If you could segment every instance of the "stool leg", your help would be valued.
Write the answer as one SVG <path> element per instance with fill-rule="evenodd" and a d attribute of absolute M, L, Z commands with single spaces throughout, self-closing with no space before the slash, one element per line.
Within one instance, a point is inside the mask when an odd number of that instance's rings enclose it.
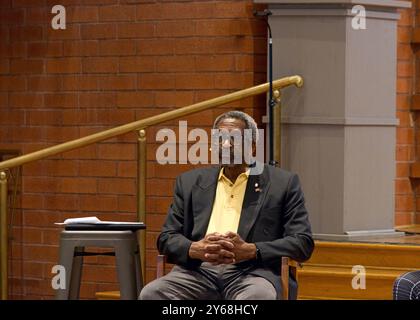
<path fill-rule="evenodd" d="M 74 252 L 74 245 L 70 242 L 65 240 L 61 240 L 60 242 L 59 265 L 63 266 L 65 271 L 65 285 L 64 289 L 56 289 L 56 300 L 68 300 L 69 298 L 70 283 L 71 279 L 73 262 Z"/>
<path fill-rule="evenodd" d="M 73 300 L 77 300 L 79 299 L 81 280 L 82 274 L 83 260 L 83 256 L 81 255 L 76 255 L 77 253 L 82 254 L 84 251 L 84 247 L 76 247 L 74 251 L 74 255 L 72 267 L 71 279 L 70 284 L 69 299 Z"/>
<path fill-rule="evenodd" d="M 118 278 L 120 286 L 120 296 L 122 300 L 136 300 L 138 296 L 137 295 L 137 286 L 135 262 L 135 257 L 134 252 L 135 248 L 132 241 L 118 241 L 115 245 L 115 251 L 117 270 Z"/>

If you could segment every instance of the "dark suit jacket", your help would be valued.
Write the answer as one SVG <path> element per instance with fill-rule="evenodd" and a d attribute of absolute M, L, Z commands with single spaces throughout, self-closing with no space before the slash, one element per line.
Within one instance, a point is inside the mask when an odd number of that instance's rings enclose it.
<path fill-rule="evenodd" d="M 304 197 L 297 175 L 276 167 L 265 165 L 261 175 L 250 174 L 245 193 L 238 230 L 238 234 L 247 242 L 254 243 L 260 249 L 261 261 L 248 261 L 237 264 L 242 268 L 247 269 L 248 273 L 261 276 L 271 281 L 280 293 L 281 287 L 279 276 L 282 255 L 300 261 L 304 261 L 310 258 L 314 248 L 310 224 L 304 202 Z M 157 241 L 159 252 L 167 256 L 169 262 L 181 265 L 188 268 L 196 268 L 202 264 L 200 260 L 190 259 L 188 254 L 191 243 L 200 240 L 205 236 L 210 218 L 216 190 L 220 166 L 214 166 L 196 169 L 184 173 L 177 177 L 173 202 L 170 207 L 166 220 Z M 260 190 L 256 190 L 256 182 Z"/>

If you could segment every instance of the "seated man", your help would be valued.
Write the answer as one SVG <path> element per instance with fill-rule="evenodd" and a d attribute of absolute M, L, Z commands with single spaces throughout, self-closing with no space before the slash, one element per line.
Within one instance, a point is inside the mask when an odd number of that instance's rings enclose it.
<path fill-rule="evenodd" d="M 404 274 L 397 278 L 394 283 L 393 292 L 393 300 L 420 300 L 420 271 L 413 271 Z"/>
<path fill-rule="evenodd" d="M 222 165 L 192 170 L 179 176 L 176 181 L 174 200 L 170 208 L 161 233 L 157 241 L 159 252 L 166 255 L 169 262 L 177 264 L 168 274 L 151 282 L 142 289 L 139 299 L 261 299 L 272 300 L 281 298 L 282 290 L 280 276 L 281 257 L 286 256 L 299 261 L 304 261 L 310 258 L 314 245 L 303 194 L 297 175 L 275 167 L 259 163 L 262 172 L 257 172 L 255 163 L 249 167 L 245 161 L 233 161 L 235 148 L 240 148 L 244 146 L 222 136 L 218 155 Z M 252 131 L 250 155 L 255 152 L 258 134 L 256 123 L 248 114 L 237 111 L 232 111 L 221 115 L 215 120 L 214 128 L 228 133 Z M 296 282 L 291 279 L 294 286 L 291 290 L 293 299 L 297 297 Z"/>

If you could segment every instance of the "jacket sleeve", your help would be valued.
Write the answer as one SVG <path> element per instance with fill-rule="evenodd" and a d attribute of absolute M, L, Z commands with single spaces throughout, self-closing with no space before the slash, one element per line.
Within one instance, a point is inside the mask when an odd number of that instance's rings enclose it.
<path fill-rule="evenodd" d="M 260 253 L 261 261 L 263 265 L 270 265 L 280 263 L 282 256 L 286 256 L 300 262 L 305 261 L 309 259 L 314 249 L 314 243 L 305 203 L 303 191 L 301 189 L 298 175 L 294 174 L 289 179 L 284 201 L 283 212 L 281 213 L 284 231 L 283 237 L 274 241 L 260 242 L 255 243 Z"/>
<path fill-rule="evenodd" d="M 183 193 L 184 191 L 182 187 L 181 176 L 178 176 L 176 180 L 173 202 L 170 207 L 164 224 L 162 228 L 162 231 L 157 240 L 157 246 L 160 253 L 167 256 L 168 262 L 191 267 L 195 265 L 199 265 L 202 261 L 189 258 L 189 251 L 192 241 L 187 238 L 184 234 L 184 198 Z"/>

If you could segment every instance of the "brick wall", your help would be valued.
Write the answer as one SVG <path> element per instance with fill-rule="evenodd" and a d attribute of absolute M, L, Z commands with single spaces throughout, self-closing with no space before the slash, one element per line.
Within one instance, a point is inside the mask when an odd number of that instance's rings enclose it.
<path fill-rule="evenodd" d="M 26 153 L 112 127 L 263 82 L 266 76 L 266 41 L 264 24 L 252 18 L 252 0 L 239 1 L 63 0 L 59 2 L 67 8 L 67 29 L 55 31 L 50 28 L 52 16 L 51 9 L 56 0 L 1 0 L 0 8 L 0 150 L 10 149 Z M 11 248 L 11 298 L 52 298 L 53 294 L 50 284 L 52 266 L 57 262 L 59 229 L 53 223 L 69 217 L 95 215 L 102 219 L 136 220 L 136 134 L 132 133 L 92 146 L 23 166 L 22 193 L 14 212 Z M 412 29 L 415 19 L 415 10 L 402 10 L 398 28 L 398 64 L 396 114 L 400 121 L 397 131 L 396 166 L 396 225 L 419 223 L 416 201 L 417 181 L 410 178 L 410 164 L 418 158 L 411 106 L 412 90 L 418 91 L 414 79 L 415 48 L 411 45 Z M 189 165 L 160 166 L 155 163 L 155 134 L 162 126 L 176 128 L 176 121 L 148 130 L 147 248 L 147 281 L 154 279 L 155 240 L 171 199 L 174 176 L 188 169 Z M 87 258 L 81 294 L 83 298 L 93 298 L 96 291 L 117 289 L 114 261 L 108 257 Z M 248 99 L 224 108 L 241 107 L 259 120 L 264 112 L 264 99 Z M 189 126 L 209 127 L 216 115 L 222 112 L 221 108 L 188 117 Z"/>
<path fill-rule="evenodd" d="M 410 178 L 410 166 L 418 157 L 418 152 L 416 152 L 415 126 L 414 125 L 415 115 L 412 111 L 412 96 L 416 89 L 414 86 L 415 82 L 415 51 L 412 44 L 413 27 L 415 23 L 416 1 L 413 1 L 413 9 L 401 10 L 401 17 L 398 24 L 397 71 L 397 88 L 396 115 L 400 122 L 397 131 L 396 164 L 395 200 L 396 204 L 395 225 L 406 225 L 420 222 L 416 217 L 417 206 L 416 201 L 416 191 L 418 180 Z"/>
<path fill-rule="evenodd" d="M 254 6 L 251 0 L 239 1 L 61 0 L 1 0 L 0 5 L 0 149 L 11 149 L 26 153 L 170 110 L 264 82 L 266 75 L 266 33 L 264 23 L 253 18 L 252 13 Z M 11 246 L 11 298 L 52 298 L 54 293 L 50 285 L 52 266 L 57 263 L 59 229 L 53 223 L 69 217 L 97 215 L 101 219 L 136 220 L 136 133 L 131 133 L 108 141 L 23 166 L 22 192 L 14 216 Z M 147 224 L 149 232 L 147 238 L 147 280 L 154 278 L 156 252 L 155 240 L 171 200 L 174 177 L 190 167 L 185 165 L 173 166 L 160 166 L 155 163 L 155 134 L 163 125 L 148 130 Z M 96 291 L 117 289 L 114 260 L 108 257 L 86 258 L 81 294 L 83 298 L 93 298 Z M 51 30 L 51 8 L 58 3 L 65 6 L 67 13 L 67 30 Z M 244 100 L 224 108 L 240 107 L 260 119 L 264 111 L 264 98 Z M 185 118 L 190 127 L 199 126 L 209 127 L 223 108 Z M 174 121 L 163 126 L 177 126 Z"/>

